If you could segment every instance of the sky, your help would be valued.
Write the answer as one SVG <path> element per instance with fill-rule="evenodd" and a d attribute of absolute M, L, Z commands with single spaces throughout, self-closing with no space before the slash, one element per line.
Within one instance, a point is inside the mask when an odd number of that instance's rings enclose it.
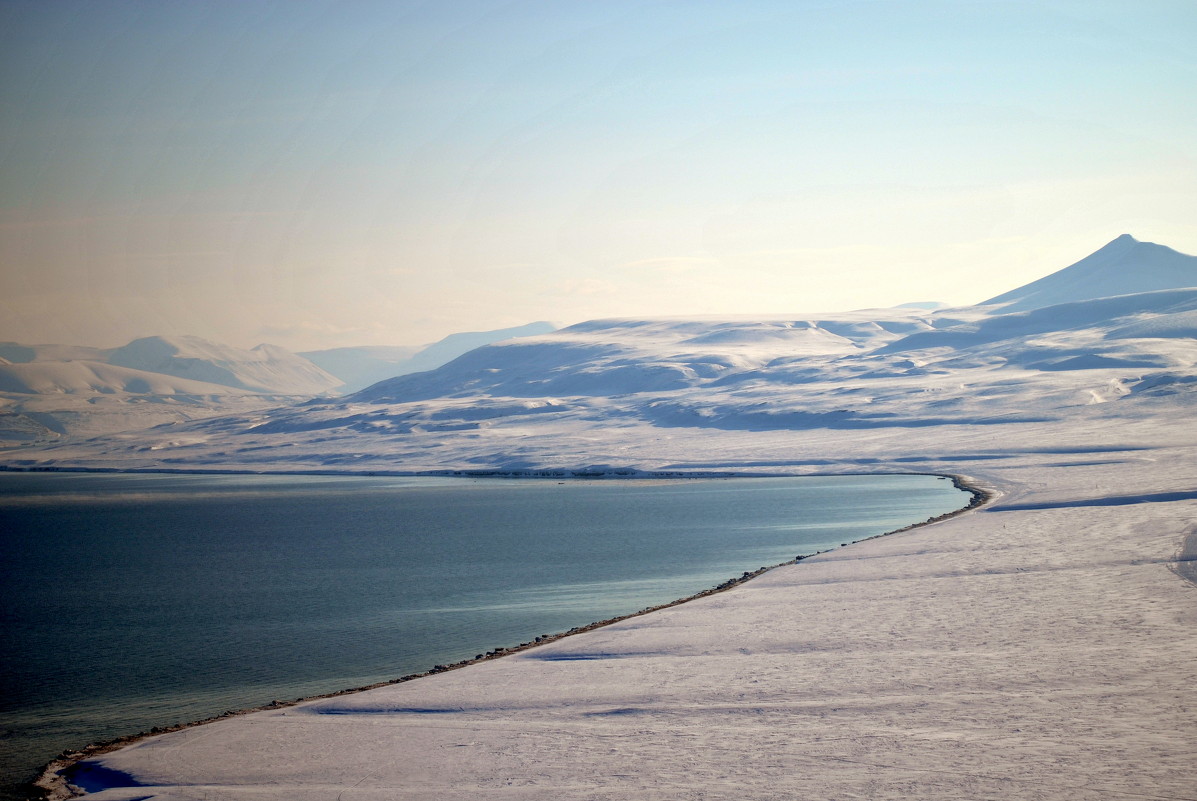
<path fill-rule="evenodd" d="M 926 301 L 973 304 L 1064 267 L 1124 233 L 1197 255 L 1197 3 L 1188 0 L 966 0 L 599 2 L 200 0 L 0 0 L 0 340 L 114 347 L 139 336 L 189 334 L 244 347 L 268 341 L 297 351 L 358 345 L 419 345 L 455 332 L 618 316 L 794 315 Z"/>

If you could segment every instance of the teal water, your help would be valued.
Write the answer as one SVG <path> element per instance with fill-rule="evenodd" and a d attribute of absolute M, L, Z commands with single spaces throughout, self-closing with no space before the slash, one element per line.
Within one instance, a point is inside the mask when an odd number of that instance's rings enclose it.
<path fill-rule="evenodd" d="M 907 525 L 963 506 L 970 498 L 946 480 L 927 476 L 888 476 L 600 481 L 127 474 L 0 474 L 0 782 L 11 789 L 64 748 L 267 703 L 374 683 L 693 594 L 747 571 Z"/>

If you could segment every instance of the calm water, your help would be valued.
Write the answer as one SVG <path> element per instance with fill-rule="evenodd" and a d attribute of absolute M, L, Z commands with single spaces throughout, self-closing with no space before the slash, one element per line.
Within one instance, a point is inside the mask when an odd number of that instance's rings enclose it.
<path fill-rule="evenodd" d="M 590 481 L 282 476 L 47 474 L 0 474 L 0 784 L 20 781 L 65 747 L 218 714 L 222 711 L 373 683 L 689 595 L 747 571 L 895 528 L 961 507 L 969 499 L 948 481 L 927 476 Z"/>

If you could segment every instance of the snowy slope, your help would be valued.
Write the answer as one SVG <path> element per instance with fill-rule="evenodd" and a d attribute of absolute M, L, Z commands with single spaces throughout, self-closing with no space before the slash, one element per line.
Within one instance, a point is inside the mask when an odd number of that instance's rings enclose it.
<path fill-rule="evenodd" d="M 556 329 L 554 325 L 541 321 L 515 327 L 479 332 L 462 332 L 449 335 L 417 352 L 401 366 L 401 371 L 392 375 L 407 374 L 435 369 L 465 353 L 480 347 L 501 341 L 550 333 Z"/>
<path fill-rule="evenodd" d="M 40 361 L 22 364 L 0 365 L 0 393 L 35 394 L 59 393 L 72 394 L 100 393 L 109 395 L 119 393 L 173 395 L 183 394 L 202 395 L 223 395 L 244 394 L 244 392 L 225 385 L 177 377 L 161 373 L 144 371 L 95 361 Z"/>
<path fill-rule="evenodd" d="M 326 394 L 343 381 L 342 374 L 356 380 L 359 388 L 377 380 L 413 370 L 411 358 L 419 348 L 348 348 L 312 354 L 336 369 L 334 376 L 307 358 L 268 344 L 246 351 L 192 337 L 149 337 L 110 351 L 82 346 L 0 343 L 0 389 L 0 447 L 53 441 L 72 436 L 92 436 L 202 418 L 219 414 L 234 414 L 292 403 L 298 398 Z M 423 363 L 450 358 L 474 343 L 551 330 L 551 325 L 538 323 L 516 329 L 457 335 L 429 348 Z"/>
<path fill-rule="evenodd" d="M 776 359 L 800 357 L 826 357 L 857 353 L 910 332 L 930 328 L 917 311 L 876 310 L 805 319 L 601 320 L 578 324 L 549 335 L 511 340 L 473 350 L 435 371 L 386 380 L 352 396 L 354 400 L 398 401 L 477 394 L 539 397 L 559 395 L 606 396 L 678 390 L 763 366 Z"/>
<path fill-rule="evenodd" d="M 272 395 L 92 361 L 75 360 L 71 361 L 35 361 L 19 364 L 0 364 L 0 447 L 21 443 L 54 441 L 69 436 L 87 437 L 167 423 L 189 421 L 217 414 L 241 413 L 294 401 L 294 396 Z"/>
<path fill-rule="evenodd" d="M 340 385 L 339 380 L 305 359 L 278 346 L 263 344 L 248 351 L 190 336 L 165 337 L 157 336 L 138 339 L 112 352 L 108 358 L 110 364 L 254 391 L 276 394 L 308 395 L 325 393 Z"/>
<path fill-rule="evenodd" d="M 1005 304 L 1003 311 L 1023 311 L 1072 301 L 1166 289 L 1197 286 L 1197 258 L 1154 243 L 1141 242 L 1129 235 L 1124 234 L 1075 264 L 1043 278 L 988 300 L 983 304 Z"/>
<path fill-rule="evenodd" d="M 32 394 L 0 393 L 0 448 L 10 448 L 26 443 L 46 444 L 53 442 L 107 436 L 127 431 L 142 431 L 159 425 L 183 423 L 217 415 L 242 415 L 294 402 L 294 396 L 280 396 L 241 392 L 225 387 L 217 387 L 213 394 L 95 393 L 62 393 Z"/>
<path fill-rule="evenodd" d="M 471 350 L 492 343 L 508 339 L 548 333 L 556 329 L 550 323 L 537 322 L 518 327 L 479 332 L 465 332 L 450 335 L 437 342 L 422 348 L 374 346 L 337 348 L 328 350 L 303 352 L 298 354 L 340 379 L 345 385 L 339 388 L 341 392 L 351 393 L 391 377 L 434 369 Z"/>
<path fill-rule="evenodd" d="M 85 437 L 169 423 L 189 421 L 216 414 L 242 413 L 288 402 L 315 394 L 314 387 L 326 387 L 332 379 L 292 353 L 264 345 L 252 351 L 240 351 L 194 338 L 150 338 L 113 351 L 77 346 L 4 344 L 0 350 L 13 358 L 0 360 L 0 447 L 33 442 L 46 442 L 74 436 Z M 119 362 L 155 369 L 139 369 Z"/>

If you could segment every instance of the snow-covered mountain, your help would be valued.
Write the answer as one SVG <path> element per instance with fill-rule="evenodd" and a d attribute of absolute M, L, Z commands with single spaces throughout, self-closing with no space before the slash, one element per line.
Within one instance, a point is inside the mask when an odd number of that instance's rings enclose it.
<path fill-rule="evenodd" d="M 266 344 L 247 352 L 194 337 L 149 337 L 110 351 L 82 346 L 0 343 L 0 444 L 52 441 L 63 436 L 90 436 L 221 414 L 242 413 L 324 393 L 340 382 L 294 353 Z"/>
<path fill-rule="evenodd" d="M 377 347 L 345 348 L 300 355 L 266 343 L 247 351 L 191 336 L 141 338 L 115 350 L 65 345 L 29 345 L 13 342 L 0 343 L 0 444 L 53 441 L 64 436 L 90 436 L 282 405 L 315 395 L 352 391 L 396 375 L 435 367 L 479 344 L 553 330 L 546 322 L 516 328 L 453 335 L 429 347 Z"/>
<path fill-rule="evenodd" d="M 277 394 L 309 395 L 327 392 L 341 385 L 341 381 L 300 356 L 277 346 L 265 344 L 246 350 L 211 342 L 195 336 L 155 337 L 141 338 L 111 352 L 107 359 L 110 364 L 253 391 Z"/>
<path fill-rule="evenodd" d="M 1064 269 L 988 300 L 983 304 L 1002 304 L 1005 312 L 1023 311 L 1075 301 L 1173 288 L 1197 286 L 1197 258 L 1158 244 L 1139 241 L 1125 233 L 1087 257 Z"/>
<path fill-rule="evenodd" d="M 538 470 L 574 465 L 650 470 L 696 463 L 693 455 L 735 437 L 770 434 L 756 446 L 765 452 L 825 450 L 846 436 L 905 445 L 930 426 L 985 440 L 1024 426 L 1056 425 L 1060 421 L 1132 415 L 1155 404 L 1193 404 L 1197 389 L 1197 287 L 1173 288 L 1088 299 L 1089 283 L 1074 280 L 1072 292 L 1055 291 L 1067 301 L 1020 312 L 994 305 L 949 309 L 886 309 L 768 319 L 745 318 L 597 320 L 542 335 L 497 342 L 471 351 L 435 370 L 388 379 L 347 397 L 315 399 L 295 406 L 241 416 L 226 416 L 40 452 L 32 459 L 93 464 L 356 470 Z"/>
<path fill-rule="evenodd" d="M 705 384 L 758 369 L 775 360 L 841 356 L 860 352 L 930 327 L 915 310 L 870 310 L 821 318 L 768 320 L 731 318 L 700 320 L 596 320 L 575 325 L 550 335 L 510 340 L 475 349 L 434 371 L 389 379 L 353 395 L 354 400 L 397 402 L 442 397 L 494 396 L 535 397 L 564 395 L 583 396 L 616 396 L 647 392 L 667 392 Z"/>
<path fill-rule="evenodd" d="M 535 322 L 523 326 L 479 332 L 467 332 L 452 334 L 435 343 L 422 348 L 377 346 L 336 348 L 327 350 L 302 352 L 300 354 L 342 381 L 341 393 L 351 393 L 388 378 L 434 369 L 471 350 L 498 341 L 548 333 L 556 329 L 551 323 Z"/>
<path fill-rule="evenodd" d="M 50 361 L 5 365 L 0 365 L 0 392 L 29 395 L 46 394 L 89 395 L 98 393 L 106 395 L 127 394 L 152 395 L 224 395 L 243 394 L 227 386 L 93 361 Z"/>

